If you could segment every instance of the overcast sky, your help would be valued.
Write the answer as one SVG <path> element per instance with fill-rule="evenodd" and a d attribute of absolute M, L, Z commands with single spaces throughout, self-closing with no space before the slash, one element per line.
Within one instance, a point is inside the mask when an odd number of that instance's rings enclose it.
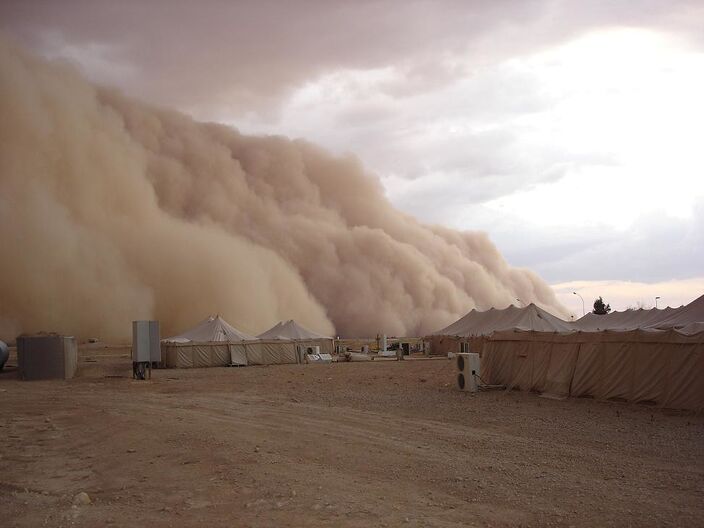
<path fill-rule="evenodd" d="M 228 123 L 244 132 L 281 134 L 306 138 L 339 153 L 354 153 L 382 181 L 393 204 L 423 220 L 456 228 L 486 230 L 512 265 L 530 267 L 555 286 L 561 300 L 579 316 L 583 307 L 572 291 L 581 292 L 589 304 L 600 293 L 618 310 L 639 303 L 677 306 L 704 292 L 704 1 L 578 1 L 338 2 L 137 2 L 5 2 L 0 5 L 0 28 L 14 39 L 45 56 L 70 60 L 96 82 L 117 86 L 129 94 L 206 119 Z"/>

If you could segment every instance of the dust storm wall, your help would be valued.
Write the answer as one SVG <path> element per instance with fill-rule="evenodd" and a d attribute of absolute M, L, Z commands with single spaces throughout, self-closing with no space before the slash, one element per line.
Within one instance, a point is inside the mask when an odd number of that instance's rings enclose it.
<path fill-rule="evenodd" d="M 109 339 L 128 338 L 131 319 L 160 318 L 165 334 L 181 331 L 215 311 L 244 330 L 255 334 L 281 319 L 294 318 L 319 333 L 359 336 L 383 332 L 394 335 L 420 334 L 442 327 L 472 308 L 505 307 L 517 297 L 559 314 L 564 312 L 550 289 L 535 273 L 510 267 L 485 234 L 424 225 L 393 207 L 385 197 L 380 182 L 351 157 L 339 158 L 308 142 L 277 137 L 249 137 L 222 125 L 196 122 L 183 114 L 142 104 L 106 88 L 94 87 L 67 65 L 44 62 L 5 42 L 0 42 L 0 233 L 4 252 L 0 264 L 0 337 L 10 338 L 22 331 L 48 330 Z"/>

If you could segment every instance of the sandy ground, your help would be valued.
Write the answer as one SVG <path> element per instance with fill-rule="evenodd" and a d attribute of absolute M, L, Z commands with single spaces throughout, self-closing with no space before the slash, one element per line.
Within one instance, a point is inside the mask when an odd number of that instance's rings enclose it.
<path fill-rule="evenodd" d="M 115 351 L 83 351 L 79 377 L 68 382 L 20 382 L 12 371 L 0 374 L 0 526 L 253 526 L 429 526 L 704 526 L 704 417 L 640 406 L 579 400 L 555 401 L 520 392 L 462 393 L 452 388 L 452 363 L 445 360 L 155 371 L 152 381 L 131 381 L 128 360 Z M 75 506 L 74 496 L 85 491 L 93 502 Z"/>

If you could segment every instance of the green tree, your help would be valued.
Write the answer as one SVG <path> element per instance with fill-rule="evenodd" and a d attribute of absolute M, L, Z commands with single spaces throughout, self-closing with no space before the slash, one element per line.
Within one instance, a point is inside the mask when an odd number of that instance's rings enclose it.
<path fill-rule="evenodd" d="M 605 304 L 601 296 L 594 301 L 593 308 L 594 308 L 592 313 L 598 315 L 603 315 L 608 314 L 611 310 L 610 305 Z"/>

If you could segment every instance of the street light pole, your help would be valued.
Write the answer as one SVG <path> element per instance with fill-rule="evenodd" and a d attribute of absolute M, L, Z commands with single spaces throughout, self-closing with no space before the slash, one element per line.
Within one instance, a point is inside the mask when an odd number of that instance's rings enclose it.
<path fill-rule="evenodd" d="M 656 296 L 655 299 L 655 307 L 657 310 L 658 306 L 658 301 L 661 297 L 660 296 Z"/>
<path fill-rule="evenodd" d="M 585 306 L 583 297 L 575 291 L 573 291 L 573 294 L 578 296 L 581 300 L 582 301 L 583 313 L 583 317 L 585 314 Z"/>

